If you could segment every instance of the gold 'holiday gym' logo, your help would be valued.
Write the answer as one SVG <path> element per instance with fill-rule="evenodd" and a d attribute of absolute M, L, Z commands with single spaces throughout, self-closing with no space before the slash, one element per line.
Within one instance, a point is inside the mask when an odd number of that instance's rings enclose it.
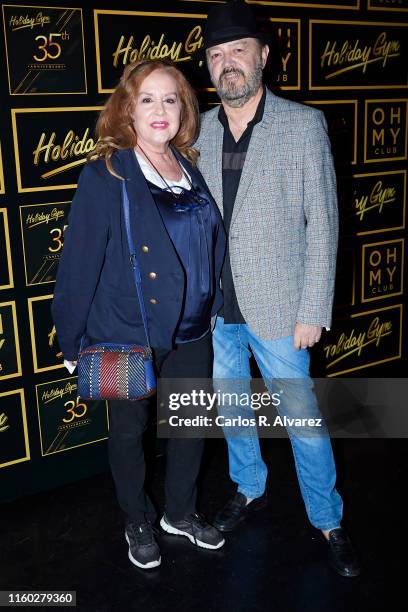
<path fill-rule="evenodd" d="M 325 357 L 330 362 L 326 365 L 328 369 L 332 367 L 342 360 L 354 354 L 358 356 L 362 356 L 363 352 L 369 345 L 373 344 L 379 348 L 382 339 L 392 333 L 392 321 L 382 321 L 377 315 L 370 323 L 365 331 L 357 331 L 353 328 L 349 334 L 345 333 L 341 334 L 336 344 L 328 344 L 324 346 Z"/>
<path fill-rule="evenodd" d="M 203 41 L 202 30 L 207 16 L 202 13 L 193 13 L 149 11 L 131 11 L 94 9 L 94 18 L 97 78 L 99 94 L 112 92 L 123 71 L 124 66 L 137 60 L 152 59 L 160 59 L 182 64 L 184 74 L 199 91 L 212 86 L 202 57 L 198 57 L 198 52 L 202 47 Z"/>
<path fill-rule="evenodd" d="M 90 131 L 87 127 L 82 134 L 77 134 L 72 129 L 68 131 L 62 141 L 57 142 L 57 135 L 54 131 L 49 134 L 43 132 L 36 147 L 33 152 L 33 162 L 35 166 L 43 165 L 47 165 L 54 162 L 61 164 L 48 171 L 41 174 L 41 178 L 45 179 L 54 176 L 74 167 L 85 163 L 87 154 L 91 152 L 95 147 L 96 143 L 90 135 Z"/>
<path fill-rule="evenodd" d="M 341 201 L 339 207 L 342 216 L 341 223 L 344 236 L 366 235 L 372 233 L 386 233 L 400 229 L 405 229 L 406 191 L 406 184 L 407 172 L 403 170 L 384 171 L 378 172 L 355 174 L 350 178 L 345 178 L 346 182 L 350 181 L 350 188 L 348 184 L 340 194 Z"/>
<path fill-rule="evenodd" d="M 383 214 L 386 207 L 396 202 L 397 198 L 397 188 L 394 186 L 385 186 L 382 179 L 378 179 L 368 194 L 360 195 L 354 199 L 355 209 L 355 213 L 361 222 L 365 219 L 367 214 L 371 211 L 376 211 L 379 215 Z"/>
<path fill-rule="evenodd" d="M 202 45 L 202 30 L 200 25 L 196 25 L 188 33 L 184 41 L 172 41 L 167 39 L 165 33 L 160 33 L 159 36 L 148 34 L 145 35 L 139 44 L 133 35 L 127 36 L 122 34 L 119 39 L 113 54 L 113 65 L 115 68 L 120 64 L 124 66 L 137 60 L 148 59 L 169 59 L 174 62 L 183 62 L 191 59 L 191 57 Z"/>
<path fill-rule="evenodd" d="M 14 147 L 17 175 L 18 193 L 76 188 L 80 168 L 85 164 L 88 154 L 94 150 L 97 141 L 92 131 L 102 106 L 92 107 L 64 107 L 12 109 L 12 120 Z"/>
<path fill-rule="evenodd" d="M 2 5 L 5 41 L 5 59 L 8 77 L 9 94 L 13 96 L 24 95 L 87 94 L 87 89 L 82 14 L 82 9 L 76 8 Z"/>
<path fill-rule="evenodd" d="M 371 45 L 362 43 L 359 39 L 342 41 L 332 40 L 328 40 L 321 56 L 321 67 L 324 71 L 326 80 L 332 79 L 343 73 L 355 70 L 364 74 L 367 70 L 369 64 L 377 63 L 384 69 L 392 58 L 399 57 L 401 53 L 401 46 L 399 40 L 388 39 L 387 32 L 383 31 Z"/>
<path fill-rule="evenodd" d="M 28 228 L 33 228 L 41 224 L 47 224 L 54 221 L 58 221 L 59 219 L 64 217 L 64 211 L 56 208 L 53 208 L 50 213 L 44 213 L 42 212 L 33 214 L 32 212 L 28 214 L 25 219 L 25 223 Z"/>
<path fill-rule="evenodd" d="M 91 444 L 106 439 L 108 424 L 107 402 L 90 402 L 86 403 L 77 396 L 78 387 L 76 377 L 72 377 L 36 385 L 37 407 L 40 431 L 41 451 L 43 456 L 69 450 L 79 446 Z"/>
<path fill-rule="evenodd" d="M 72 383 L 68 382 L 63 386 L 49 387 L 44 390 L 41 395 L 41 400 L 43 404 L 46 404 L 58 400 L 62 399 L 66 395 L 71 395 L 77 388 L 77 384 Z"/>
<path fill-rule="evenodd" d="M 319 20 L 310 19 L 309 24 L 309 89 L 362 89 L 407 88 L 405 59 L 408 50 L 407 41 L 407 23 Z"/>
<path fill-rule="evenodd" d="M 321 347 L 322 355 L 325 362 L 325 367 L 328 377 L 332 377 L 362 369 L 401 358 L 402 346 L 402 326 L 403 306 L 399 304 L 395 306 L 390 306 L 365 312 L 354 314 L 349 318 L 338 321 L 332 330 L 328 332 L 327 339 Z"/>
<path fill-rule="evenodd" d="M 11 31 L 15 31 L 27 28 L 29 29 L 33 29 L 37 27 L 43 28 L 46 25 L 50 24 L 51 21 L 49 16 L 45 15 L 41 11 L 33 15 L 28 15 L 27 13 L 24 15 L 11 15 L 9 19 L 9 26 L 11 29 Z"/>

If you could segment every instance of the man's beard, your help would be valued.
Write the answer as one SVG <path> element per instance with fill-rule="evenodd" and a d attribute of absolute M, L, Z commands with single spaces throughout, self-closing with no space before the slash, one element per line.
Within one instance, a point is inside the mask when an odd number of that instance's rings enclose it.
<path fill-rule="evenodd" d="M 224 69 L 215 85 L 219 96 L 226 104 L 232 107 L 241 107 L 256 94 L 260 87 L 262 82 L 262 61 L 259 59 L 253 71 L 249 73 L 247 80 L 243 71 L 238 68 L 234 68 Z M 223 79 L 224 75 L 232 73 L 241 75 L 245 82 L 240 86 L 235 82 L 231 82 L 227 79 Z M 225 84 L 221 84 L 223 80 L 225 81 Z"/>

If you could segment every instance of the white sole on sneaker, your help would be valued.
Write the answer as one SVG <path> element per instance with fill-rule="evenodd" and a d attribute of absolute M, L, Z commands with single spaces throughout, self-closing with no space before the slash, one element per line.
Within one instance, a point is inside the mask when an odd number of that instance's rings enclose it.
<path fill-rule="evenodd" d="M 161 557 L 157 560 L 149 562 L 145 564 L 143 564 L 135 559 L 131 553 L 130 548 L 130 544 L 128 536 L 126 532 L 125 533 L 125 537 L 127 542 L 129 546 L 128 556 L 130 561 L 135 565 L 140 568 L 144 569 L 148 569 L 156 567 L 160 565 L 161 563 Z"/>
<path fill-rule="evenodd" d="M 170 525 L 165 521 L 163 516 L 160 521 L 160 525 L 165 532 L 175 535 L 181 535 L 187 537 L 191 543 L 196 545 L 199 547 L 207 549 L 217 549 L 221 548 L 224 544 L 226 540 L 223 539 L 216 545 L 209 544 L 194 538 L 194 536 L 184 531 L 178 529 Z"/>

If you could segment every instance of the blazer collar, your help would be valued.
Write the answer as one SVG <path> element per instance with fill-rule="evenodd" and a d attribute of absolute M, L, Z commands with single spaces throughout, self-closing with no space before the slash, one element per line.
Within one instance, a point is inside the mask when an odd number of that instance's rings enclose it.
<path fill-rule="evenodd" d="M 184 157 L 179 153 L 175 147 L 171 146 L 171 150 L 172 150 L 176 158 L 190 176 L 193 184 L 197 184 L 202 190 L 209 190 L 205 183 L 202 177 L 200 172 Z"/>
<path fill-rule="evenodd" d="M 133 149 L 118 150 L 116 154 L 119 164 L 118 173 L 128 180 L 128 185 L 132 185 L 137 184 L 138 190 L 140 187 L 141 179 L 145 179 L 139 164 L 137 158 Z M 192 183 L 196 182 L 203 189 L 208 189 L 199 171 L 179 153 L 175 147 L 171 146 L 172 151 L 179 162 L 192 178 Z M 150 192 L 146 184 L 146 192 L 150 193 Z"/>
<path fill-rule="evenodd" d="M 130 204 L 130 216 L 133 227 L 137 228 L 144 227 L 153 223 L 160 227 L 163 225 L 161 217 L 150 191 L 133 149 L 120 150 L 115 154 L 116 162 L 114 166 L 119 175 L 125 178 Z M 204 192 L 210 195 L 208 188 L 200 172 L 190 163 L 173 147 L 171 147 L 174 154 L 179 162 L 191 177 L 192 183 Z"/>

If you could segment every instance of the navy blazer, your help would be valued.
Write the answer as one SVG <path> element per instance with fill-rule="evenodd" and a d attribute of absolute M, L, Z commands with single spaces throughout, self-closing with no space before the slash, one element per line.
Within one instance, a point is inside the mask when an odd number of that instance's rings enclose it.
<path fill-rule="evenodd" d="M 121 180 L 108 173 L 104 159 L 86 164 L 81 173 L 69 216 L 51 309 L 59 344 L 65 359 L 77 360 L 81 336 L 85 333 L 87 337 L 84 346 L 97 341 L 147 344 L 132 270 L 124 220 L 121 193 Z M 174 348 L 174 336 L 180 318 L 185 288 L 185 273 L 176 251 L 164 225 L 133 150 L 127 149 L 115 153 L 112 158 L 114 170 L 125 179 L 130 206 L 130 223 L 142 279 L 142 286 L 152 347 Z M 223 301 L 220 286 L 220 275 L 225 253 L 226 239 L 218 207 L 211 196 L 211 204 L 220 221 L 214 252 L 214 296 L 212 316 L 221 308 Z M 200 188 L 209 192 L 201 173 L 174 149 L 177 158 Z"/>

